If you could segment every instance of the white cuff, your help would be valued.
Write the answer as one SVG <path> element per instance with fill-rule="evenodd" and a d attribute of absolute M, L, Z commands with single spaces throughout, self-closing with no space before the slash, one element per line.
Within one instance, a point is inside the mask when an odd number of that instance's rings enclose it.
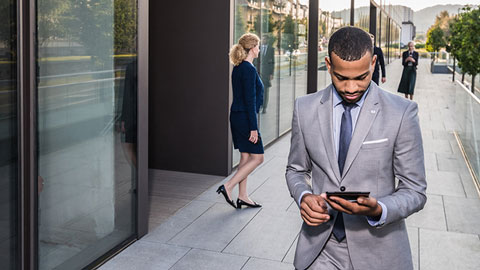
<path fill-rule="evenodd" d="M 312 192 L 308 190 L 304 191 L 303 191 L 300 196 L 298 202 L 299 207 L 301 203 L 301 201 L 302 199 L 305 194 L 312 194 Z"/>
<path fill-rule="evenodd" d="M 382 226 L 385 223 L 387 215 L 387 208 L 382 202 L 378 201 L 378 203 L 382 208 L 382 213 L 380 219 L 377 221 L 370 219 L 370 217 L 367 217 L 367 220 L 370 225 L 376 227 Z"/>

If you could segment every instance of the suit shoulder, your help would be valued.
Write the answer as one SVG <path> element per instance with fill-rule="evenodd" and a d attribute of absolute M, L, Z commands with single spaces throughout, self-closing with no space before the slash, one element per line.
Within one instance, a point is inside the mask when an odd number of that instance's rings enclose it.
<path fill-rule="evenodd" d="M 300 97 L 296 98 L 296 102 L 297 102 L 299 106 L 303 106 L 313 104 L 319 102 L 322 97 L 329 88 L 327 88 L 317 92 L 308 94 Z"/>

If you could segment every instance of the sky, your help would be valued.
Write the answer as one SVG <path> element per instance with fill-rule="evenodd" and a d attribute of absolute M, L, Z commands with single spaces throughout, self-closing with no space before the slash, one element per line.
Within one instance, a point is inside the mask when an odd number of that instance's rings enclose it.
<path fill-rule="evenodd" d="M 439 4 L 445 5 L 446 4 L 463 4 L 461 5 L 469 4 L 480 5 L 480 0 L 381 0 L 375 0 L 376 4 L 380 4 L 380 2 L 387 4 L 398 5 L 403 5 L 412 8 L 415 12 L 421 9 Z M 338 10 L 340 6 L 345 8 L 350 7 L 350 0 L 319 0 L 319 5 L 320 9 L 327 11 Z M 369 4 L 369 0 L 355 0 L 356 6 L 366 6 Z M 308 0 L 300 0 L 300 2 L 304 4 L 308 3 Z"/>

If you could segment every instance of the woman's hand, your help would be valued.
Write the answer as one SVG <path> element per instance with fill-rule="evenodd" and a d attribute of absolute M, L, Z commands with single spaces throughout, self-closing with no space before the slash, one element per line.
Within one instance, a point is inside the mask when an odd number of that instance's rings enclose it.
<path fill-rule="evenodd" d="M 256 130 L 252 130 L 251 132 L 250 130 L 250 134 L 249 141 L 255 144 L 258 142 L 258 131 Z"/>

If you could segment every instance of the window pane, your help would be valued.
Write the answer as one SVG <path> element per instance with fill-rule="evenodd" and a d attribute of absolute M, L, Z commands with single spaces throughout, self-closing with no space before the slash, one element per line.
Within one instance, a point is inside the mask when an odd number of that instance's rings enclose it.
<path fill-rule="evenodd" d="M 134 209 L 137 159 L 136 158 L 137 64 L 136 60 L 137 6 L 136 0 L 109 0 L 87 1 L 63 0 L 37 0 L 38 48 L 38 155 L 39 181 L 43 182 L 43 189 L 39 195 L 39 259 L 40 269 L 81 269 L 135 233 L 135 214 Z"/>
<path fill-rule="evenodd" d="M 18 224 L 17 217 L 18 205 L 17 187 L 18 183 L 17 164 L 18 143 L 17 124 L 17 77 L 16 26 L 16 1 L 10 0 L 0 0 L 0 28 L 1 26 L 0 35 L 0 261 L 2 265 L 2 269 L 17 269 L 17 255 L 16 251 L 17 247 Z"/>
<path fill-rule="evenodd" d="M 355 0 L 354 3 L 355 7 L 354 14 L 354 25 L 368 32 L 369 32 L 370 20 L 370 0 Z"/>
<path fill-rule="evenodd" d="M 338 0 L 333 2 L 323 1 L 319 2 L 319 23 L 318 32 L 319 30 L 318 41 L 318 90 L 321 90 L 332 82 L 325 63 L 325 57 L 328 56 L 328 42 L 330 37 L 335 31 L 344 26 L 350 25 L 351 0 Z"/>

